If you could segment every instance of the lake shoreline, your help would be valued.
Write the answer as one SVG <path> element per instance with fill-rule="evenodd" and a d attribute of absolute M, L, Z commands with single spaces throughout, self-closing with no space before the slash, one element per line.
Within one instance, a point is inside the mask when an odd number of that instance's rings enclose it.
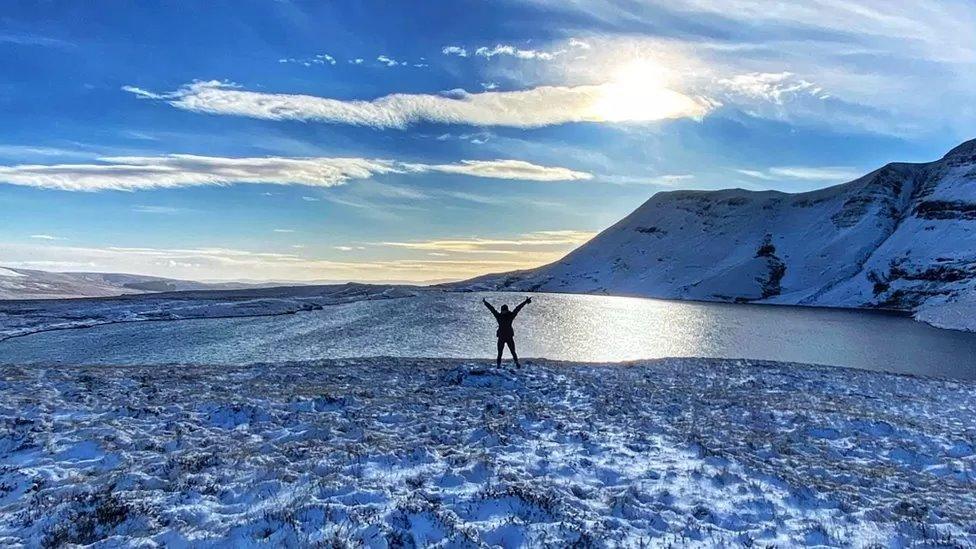
<path fill-rule="evenodd" d="M 405 292 L 401 289 L 348 287 L 302 297 L 276 295 L 259 299 L 207 300 L 141 299 L 80 304 L 52 303 L 45 307 L 10 308 L 0 318 L 0 363 L 162 364 L 179 362 L 216 364 L 374 356 L 494 357 L 494 321 L 480 303 L 482 297 L 502 304 L 525 293 Z M 806 307 L 752 307 L 733 304 L 571 294 L 536 294 L 536 299 L 518 318 L 515 337 L 520 355 L 581 362 L 617 362 L 668 357 L 738 358 L 865 368 L 938 377 L 976 378 L 971 356 L 976 356 L 976 335 L 934 328 L 888 312 Z"/>

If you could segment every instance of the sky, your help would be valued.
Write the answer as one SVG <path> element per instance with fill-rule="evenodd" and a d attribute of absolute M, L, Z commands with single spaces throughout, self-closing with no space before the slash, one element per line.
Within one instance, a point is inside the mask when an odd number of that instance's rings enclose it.
<path fill-rule="evenodd" d="M 556 260 L 663 190 L 731 188 L 800 192 L 852 180 L 890 161 L 930 161 L 976 133 L 976 6 L 969 0 L 931 2 L 811 0 L 795 2 L 748 0 L 539 0 L 524 2 L 234 2 L 10 2 L 0 18 L 0 266 L 60 271 L 126 272 L 196 280 L 361 281 L 428 282 L 531 267 Z"/>

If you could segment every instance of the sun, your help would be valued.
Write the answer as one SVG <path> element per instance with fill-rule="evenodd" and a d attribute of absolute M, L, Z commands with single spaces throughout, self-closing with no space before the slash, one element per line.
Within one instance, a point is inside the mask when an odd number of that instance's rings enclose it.
<path fill-rule="evenodd" d="M 593 114 L 599 121 L 612 122 L 634 122 L 651 121 L 688 116 L 699 116 L 705 113 L 706 107 L 694 99 L 670 88 L 673 77 L 672 71 L 659 63 L 650 60 L 642 59 L 628 62 L 614 69 L 608 83 L 599 86 L 599 93 L 592 107 Z"/>

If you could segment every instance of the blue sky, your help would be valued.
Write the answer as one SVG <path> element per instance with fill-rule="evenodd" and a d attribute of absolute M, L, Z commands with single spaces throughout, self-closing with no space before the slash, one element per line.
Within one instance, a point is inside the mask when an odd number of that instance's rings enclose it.
<path fill-rule="evenodd" d="M 9 3 L 0 19 L 0 265 L 26 268 L 131 272 L 192 279 L 430 281 L 526 267 L 554 260 L 662 190 L 740 187 L 798 192 L 849 180 L 889 161 L 928 161 L 975 135 L 976 7 L 968 0 L 925 3 L 816 0 L 801 3 L 719 0 L 590 2 L 578 1 L 399 3 L 244 2 L 95 4 L 71 2 Z"/>

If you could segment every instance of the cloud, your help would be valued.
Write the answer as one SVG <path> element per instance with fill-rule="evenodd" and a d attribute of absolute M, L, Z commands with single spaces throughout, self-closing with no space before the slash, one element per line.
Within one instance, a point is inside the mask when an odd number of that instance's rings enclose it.
<path fill-rule="evenodd" d="M 32 234 L 29 238 L 35 239 L 55 241 L 56 240 L 66 240 L 63 238 L 46 234 Z"/>
<path fill-rule="evenodd" d="M 534 267 L 558 258 L 561 253 L 537 252 L 522 255 L 451 258 L 447 256 L 414 258 L 366 259 L 359 261 L 340 261 L 299 255 L 301 248 L 288 248 L 291 252 L 269 252 L 216 247 L 185 248 L 111 247 L 91 248 L 54 245 L 30 245 L 0 244 L 0 252 L 5 266 L 16 268 L 32 268 L 105 272 L 125 272 L 194 280 L 238 280 L 244 277 L 255 280 L 403 282 L 419 282 L 457 280 L 487 273 Z"/>
<path fill-rule="evenodd" d="M 135 212 L 140 213 L 157 214 L 170 215 L 179 213 L 183 211 L 183 209 L 174 207 L 150 205 L 136 205 L 131 209 Z"/>
<path fill-rule="evenodd" d="M 851 167 L 836 167 L 832 166 L 824 167 L 784 166 L 780 167 L 771 167 L 764 170 L 736 169 L 737 172 L 750 177 L 770 181 L 788 179 L 810 181 L 829 181 L 842 182 L 851 181 L 863 175 L 863 172 Z"/>
<path fill-rule="evenodd" d="M 780 2 L 769 0 L 694 0 L 671 2 L 664 0 L 572 0 L 531 0 L 546 9 L 577 21 L 580 28 L 600 28 L 600 34 L 587 36 L 586 59 L 578 62 L 570 54 L 560 57 L 557 75 L 599 74 L 628 56 L 665 54 L 675 58 L 665 64 L 674 69 L 683 88 L 718 99 L 750 116 L 844 132 L 867 132 L 911 138 L 969 138 L 976 123 L 976 109 L 970 107 L 972 91 L 976 85 L 976 42 L 972 38 L 976 17 L 972 0 L 946 0 L 926 3 L 876 0 Z M 938 82 L 939 93 L 932 93 L 932 82 Z M 533 67 L 519 67 L 523 75 Z"/>
<path fill-rule="evenodd" d="M 501 55 L 515 57 L 519 59 L 536 59 L 549 61 L 564 53 L 564 51 L 549 52 L 530 49 L 521 49 L 513 45 L 496 44 L 493 48 L 484 47 L 480 47 L 475 50 L 475 55 L 490 59 L 490 58 Z"/>
<path fill-rule="evenodd" d="M 575 38 L 570 38 L 568 43 L 570 47 L 573 47 L 585 50 L 591 49 L 591 45 L 589 43 L 579 40 Z"/>
<path fill-rule="evenodd" d="M 591 239 L 596 233 L 587 231 L 567 230 L 558 230 L 554 231 L 541 231 L 524 234 L 512 239 L 484 238 L 441 239 L 410 241 L 387 241 L 375 245 L 443 253 L 506 255 L 520 255 L 528 253 L 537 253 L 540 248 L 557 248 L 564 251 L 568 248 L 573 248 Z"/>
<path fill-rule="evenodd" d="M 385 55 L 380 55 L 375 59 L 389 67 L 400 65 L 406 65 L 406 62 L 400 62 Z"/>
<path fill-rule="evenodd" d="M 463 90 L 454 90 L 448 94 L 392 94 L 372 100 L 343 100 L 306 95 L 255 92 L 242 90 L 231 84 L 214 81 L 189 83 L 175 92 L 159 94 L 128 85 L 122 89 L 145 99 L 164 101 L 177 108 L 200 113 L 243 116 L 262 119 L 311 121 L 383 128 L 403 128 L 421 122 L 528 128 L 578 122 L 644 122 L 682 118 L 701 118 L 715 107 L 715 103 L 703 98 L 690 96 L 663 86 L 644 82 L 623 85 L 615 82 L 597 85 L 566 86 L 545 86 L 516 91 L 469 93 Z"/>
<path fill-rule="evenodd" d="M 598 176 L 599 180 L 611 183 L 622 184 L 656 185 L 661 186 L 676 186 L 695 179 L 694 174 L 660 174 L 662 175 L 648 176 L 612 175 L 602 176 Z"/>
<path fill-rule="evenodd" d="M 474 51 L 474 55 L 490 59 L 497 56 L 507 56 L 525 60 L 536 60 L 551 61 L 570 50 L 562 49 L 550 51 L 531 49 L 524 49 L 514 45 L 498 43 L 491 47 L 485 46 L 477 47 Z M 468 57 L 468 51 L 465 47 L 454 45 L 442 47 L 442 54 L 447 55 L 452 55 L 460 57 Z M 572 38 L 565 44 L 571 49 L 587 50 L 591 48 L 590 44 L 577 39 Z"/>
<path fill-rule="evenodd" d="M 441 164 L 437 165 L 411 164 L 404 165 L 409 169 L 415 169 L 421 172 L 434 172 L 472 176 L 486 178 L 534 181 L 553 181 L 586 180 L 592 179 L 592 174 L 559 167 L 546 167 L 519 160 L 493 160 L 489 161 L 463 160 L 457 164 Z"/>
<path fill-rule="evenodd" d="M 458 46 L 445 46 L 442 50 L 443 55 L 455 55 L 461 57 L 467 57 L 468 53 L 466 49 L 462 47 Z"/>
<path fill-rule="evenodd" d="M 100 159 L 102 163 L 0 166 L 0 181 L 18 185 L 73 191 L 133 190 L 241 183 L 269 183 L 287 185 L 330 186 L 341 184 L 351 179 L 364 179 L 373 175 L 397 171 L 392 162 L 359 158 L 288 158 L 276 157 L 254 158 L 229 158 L 186 155 L 169 155 L 156 157 L 108 157 Z"/>
<path fill-rule="evenodd" d="M 331 187 L 353 180 L 367 179 L 375 175 L 440 173 L 473 176 L 484 178 L 543 181 L 582 180 L 592 178 L 591 174 L 561 167 L 543 166 L 517 160 L 465 160 L 455 164 L 433 164 L 411 163 L 380 159 L 329 157 L 296 158 L 286 157 L 232 158 L 174 154 L 154 157 L 108 157 L 100 159 L 101 163 L 0 166 L 0 182 L 18 185 L 71 191 L 136 190 L 245 183 Z"/>
<path fill-rule="evenodd" d="M 0 32 L 0 43 L 4 43 L 25 46 L 36 46 L 60 48 L 73 48 L 77 45 L 71 42 L 55 38 L 29 33 L 6 33 Z"/>
<path fill-rule="evenodd" d="M 798 95 L 804 94 L 820 99 L 827 99 L 831 96 L 821 87 L 811 82 L 796 77 L 791 72 L 781 72 L 779 73 L 753 73 L 737 75 L 730 78 L 719 79 L 718 84 L 727 89 L 729 93 L 741 95 L 747 98 L 762 100 L 782 105 L 786 100 L 794 98 Z"/>
<path fill-rule="evenodd" d="M 336 65 L 337 61 L 334 57 L 326 53 L 318 54 L 311 57 L 301 58 L 282 58 L 278 59 L 278 63 L 285 64 L 289 63 L 294 64 L 299 64 L 308 67 L 315 65 Z"/>
<path fill-rule="evenodd" d="M 292 229 L 276 228 L 272 230 L 274 231 L 272 232 L 279 233 L 293 233 L 296 231 Z"/>

